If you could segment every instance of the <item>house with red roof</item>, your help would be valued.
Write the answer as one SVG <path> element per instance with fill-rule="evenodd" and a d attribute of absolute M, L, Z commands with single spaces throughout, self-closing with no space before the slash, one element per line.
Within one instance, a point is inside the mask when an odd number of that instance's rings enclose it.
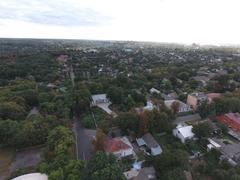
<path fill-rule="evenodd" d="M 118 159 L 127 158 L 131 158 L 135 156 L 135 154 L 133 150 L 133 148 L 130 142 L 126 136 L 122 137 L 110 138 L 106 139 L 105 144 L 105 152 L 114 154 Z"/>
<path fill-rule="evenodd" d="M 227 113 L 225 114 L 217 117 L 217 118 L 219 121 L 227 125 L 227 126 L 232 128 L 232 129 L 240 131 L 240 113 Z"/>

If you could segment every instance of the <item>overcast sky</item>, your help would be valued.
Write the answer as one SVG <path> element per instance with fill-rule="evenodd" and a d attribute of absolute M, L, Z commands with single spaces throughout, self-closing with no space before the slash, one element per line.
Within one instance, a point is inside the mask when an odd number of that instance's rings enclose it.
<path fill-rule="evenodd" d="M 127 40 L 148 41 L 169 42 L 186 43 L 215 44 L 240 44 L 240 0 L 0 0 L 0 37 L 38 38 L 59 38 L 82 39 L 113 40 Z"/>

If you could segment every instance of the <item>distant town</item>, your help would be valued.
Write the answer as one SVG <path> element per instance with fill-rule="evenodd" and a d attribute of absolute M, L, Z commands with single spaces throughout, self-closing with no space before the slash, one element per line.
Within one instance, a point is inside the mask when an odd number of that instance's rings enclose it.
<path fill-rule="evenodd" d="M 25 179 L 56 180 L 187 180 L 240 180 L 240 47 L 190 45 L 144 42 L 121 41 L 56 40 L 46 39 L 0 39 L 0 180 L 10 179 L 19 180 Z"/>

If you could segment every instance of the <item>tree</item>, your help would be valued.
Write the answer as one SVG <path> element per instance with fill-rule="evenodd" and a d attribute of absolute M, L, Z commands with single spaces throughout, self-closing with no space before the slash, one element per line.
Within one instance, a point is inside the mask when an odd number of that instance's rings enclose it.
<path fill-rule="evenodd" d="M 93 149 L 95 151 L 104 151 L 105 145 L 106 136 L 101 129 L 97 129 L 96 136 L 92 141 Z"/>
<path fill-rule="evenodd" d="M 109 98 L 112 103 L 117 104 L 121 104 L 123 101 L 123 92 L 122 88 L 116 87 L 117 86 L 113 86 L 111 87 L 110 87 L 107 93 L 107 97 Z"/>
<path fill-rule="evenodd" d="M 92 180 L 123 180 L 126 178 L 122 175 L 124 174 L 120 171 L 119 172 L 120 168 L 116 165 L 110 165 L 112 166 L 108 166 L 100 170 L 95 171 L 92 177 Z"/>
<path fill-rule="evenodd" d="M 171 106 L 172 110 L 173 108 L 174 113 L 178 113 L 180 108 L 180 103 L 178 101 L 174 101 Z"/>
<path fill-rule="evenodd" d="M 197 108 L 199 109 L 197 109 L 201 117 L 204 118 L 208 117 L 209 115 L 213 115 L 215 112 L 215 108 L 214 103 L 209 104 L 208 102 L 204 102 Z"/>
<path fill-rule="evenodd" d="M 55 170 L 50 173 L 48 179 L 51 180 L 64 180 L 64 176 L 63 171 L 62 169 L 57 169 L 59 170 Z"/>
<path fill-rule="evenodd" d="M 6 120 L 0 120 L 0 140 L 1 144 L 6 145 L 13 145 L 15 144 L 15 140 L 16 134 L 20 129 L 20 123 L 16 122 L 18 121 Z"/>
<path fill-rule="evenodd" d="M 91 96 L 90 92 L 87 87 L 83 84 L 79 83 L 77 83 L 74 90 L 73 94 L 74 98 L 74 103 L 75 109 L 77 113 L 81 113 L 84 112 L 88 110 L 90 105 L 90 96 Z"/>
<path fill-rule="evenodd" d="M 80 160 L 70 160 L 68 164 L 64 167 L 64 173 L 67 180 L 82 180 L 84 175 L 83 176 L 84 165 L 85 167 L 85 162 Z"/>
<path fill-rule="evenodd" d="M 183 80 L 184 81 L 188 81 L 189 77 L 189 73 L 187 72 L 180 72 L 178 75 L 179 79 Z"/>
<path fill-rule="evenodd" d="M 3 119 L 4 119 L 21 120 L 25 118 L 26 114 L 26 109 L 22 106 L 20 105 L 15 102 L 1 102 L 0 105 L 0 118 Z"/>
<path fill-rule="evenodd" d="M 125 179 L 121 170 L 117 162 L 115 157 L 111 154 L 109 154 L 109 155 L 104 152 L 97 152 L 89 160 L 85 169 L 85 178 L 89 180 L 98 180 L 96 179 L 105 180 L 113 180 L 118 179 L 120 180 Z"/>
<path fill-rule="evenodd" d="M 114 125 L 119 127 L 123 132 L 128 133 L 129 130 L 134 132 L 137 133 L 138 133 L 139 127 L 139 120 L 136 114 L 131 112 L 125 112 L 127 113 L 122 113 L 117 116 L 117 117 L 113 119 L 113 123 Z"/>
<path fill-rule="evenodd" d="M 73 145 L 74 141 L 72 134 L 72 132 L 67 128 L 63 126 L 58 126 L 51 131 L 48 136 L 47 144 L 50 150 L 54 150 L 53 151 L 56 155 L 61 154 L 67 154 L 68 151 L 71 146 Z"/>
<path fill-rule="evenodd" d="M 206 122 L 202 122 L 204 123 L 200 123 L 194 126 L 193 127 L 192 132 L 199 138 L 205 138 L 209 137 L 213 130 L 213 129 L 210 123 Z"/>

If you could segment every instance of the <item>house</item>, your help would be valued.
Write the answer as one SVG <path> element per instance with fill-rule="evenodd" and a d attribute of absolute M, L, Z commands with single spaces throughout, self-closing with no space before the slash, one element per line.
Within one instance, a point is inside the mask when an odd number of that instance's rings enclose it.
<path fill-rule="evenodd" d="M 207 97 L 204 93 L 200 92 L 196 93 L 193 93 L 188 95 L 187 100 L 187 104 L 192 108 L 195 110 L 196 110 L 199 105 L 201 105 L 202 102 L 207 101 L 208 98 Z"/>
<path fill-rule="evenodd" d="M 109 103 L 110 102 L 109 99 L 108 99 L 106 94 L 95 94 L 97 95 L 92 95 L 92 105 L 95 106 L 99 104 L 105 103 Z"/>
<path fill-rule="evenodd" d="M 160 91 L 154 88 L 151 88 L 150 91 L 151 94 L 157 93 L 155 94 L 160 94 Z"/>
<path fill-rule="evenodd" d="M 219 150 L 221 147 L 221 145 L 216 142 L 212 139 L 208 138 L 209 144 L 207 146 L 207 150 L 209 151 L 213 149 L 215 149 Z"/>
<path fill-rule="evenodd" d="M 219 149 L 220 153 L 221 151 L 222 156 L 220 156 L 220 160 L 227 160 L 231 165 L 236 166 L 238 164 L 240 164 L 240 143 L 237 143 L 231 140 L 225 138 L 223 139 L 214 139 L 214 141 L 218 143 L 221 147 Z"/>
<path fill-rule="evenodd" d="M 173 130 L 173 135 L 181 140 L 182 143 L 186 143 L 184 142 L 188 139 L 192 139 L 194 137 L 194 133 L 192 131 L 193 126 L 183 126 L 180 124 L 174 129 Z"/>
<path fill-rule="evenodd" d="M 155 156 L 161 154 L 162 152 L 162 148 L 160 146 L 153 137 L 150 133 L 146 133 L 145 135 L 140 138 L 138 138 L 136 139 L 138 146 L 146 146 L 147 148 L 147 152 L 148 150 L 151 154 L 151 155 Z"/>
<path fill-rule="evenodd" d="M 153 105 L 152 101 L 147 101 L 147 105 L 142 108 L 145 110 L 152 111 L 153 110 L 155 106 Z"/>
<path fill-rule="evenodd" d="M 240 113 L 227 113 L 225 114 L 217 117 L 217 118 L 221 123 L 225 124 L 229 127 L 235 130 L 240 131 Z"/>
<path fill-rule="evenodd" d="M 177 100 L 165 100 L 164 102 L 165 106 L 169 108 L 170 109 L 172 109 L 172 104 L 176 102 L 177 103 L 179 104 L 179 108 L 178 113 L 187 112 L 191 111 L 192 110 L 189 105 L 186 104 L 181 101 Z"/>
<path fill-rule="evenodd" d="M 209 103 L 210 103 L 214 100 L 213 99 L 220 97 L 222 95 L 219 93 L 209 93 L 207 94 L 206 95 Z"/>
<path fill-rule="evenodd" d="M 139 169 L 132 168 L 130 171 L 124 172 L 124 177 L 125 175 L 126 179 L 131 180 L 156 180 L 156 172 L 154 168 L 155 167 L 144 167 L 144 168 L 137 170 Z"/>
<path fill-rule="evenodd" d="M 105 149 L 104 147 L 105 152 L 110 153 L 111 153 L 117 157 L 118 159 L 127 158 L 131 158 L 136 155 L 135 154 L 133 150 L 133 148 L 130 142 L 126 136 L 122 136 L 124 137 L 108 138 L 105 141 Z"/>
<path fill-rule="evenodd" d="M 194 80 L 201 83 L 203 85 L 201 86 L 206 86 L 208 81 L 210 80 L 210 77 L 206 76 L 196 76 L 192 78 L 194 79 Z"/>
<path fill-rule="evenodd" d="M 174 100 L 178 98 L 176 97 L 178 97 L 176 92 L 172 92 L 168 94 L 166 94 L 162 93 L 161 96 L 162 96 L 164 100 Z"/>

